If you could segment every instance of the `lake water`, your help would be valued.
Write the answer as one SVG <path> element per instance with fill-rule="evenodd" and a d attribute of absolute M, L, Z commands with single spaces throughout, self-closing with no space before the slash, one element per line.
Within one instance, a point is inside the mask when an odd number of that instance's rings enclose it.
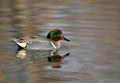
<path fill-rule="evenodd" d="M 120 0 L 0 0 L 0 83 L 120 83 Z M 68 54 L 69 56 L 61 60 L 61 56 L 57 56 L 59 61 L 53 61 L 52 63 L 48 57 L 51 51 L 43 51 L 17 50 L 16 44 L 12 42 L 11 39 L 16 38 L 23 36 L 34 35 L 45 35 L 52 27 L 58 27 L 63 30 L 65 36 L 71 40 L 70 44 L 70 49 L 66 48 L 62 49 L 59 53 L 59 55 L 63 56 Z"/>

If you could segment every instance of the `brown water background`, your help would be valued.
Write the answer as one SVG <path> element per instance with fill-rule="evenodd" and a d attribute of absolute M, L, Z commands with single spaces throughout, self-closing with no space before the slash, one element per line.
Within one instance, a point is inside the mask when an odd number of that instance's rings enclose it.
<path fill-rule="evenodd" d="M 0 0 L 0 83 L 120 83 L 120 0 Z M 59 27 L 71 41 L 70 45 L 71 45 L 72 49 L 69 56 L 63 60 L 61 64 L 63 66 L 60 68 L 51 68 L 51 63 L 47 62 L 46 56 L 42 56 L 48 54 L 48 52 L 28 52 L 27 56 L 21 59 L 22 58 L 17 57 L 17 49 L 15 44 L 10 40 L 13 38 L 29 35 L 39 35 L 37 34 L 43 35 L 47 33 L 52 27 Z"/>

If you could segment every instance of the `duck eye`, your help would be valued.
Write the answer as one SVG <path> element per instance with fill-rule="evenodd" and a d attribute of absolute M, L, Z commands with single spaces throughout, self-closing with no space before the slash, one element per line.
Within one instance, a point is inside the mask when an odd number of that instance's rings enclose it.
<path fill-rule="evenodd" d="M 60 32 L 58 31 L 57 30 L 56 35 L 60 35 Z"/>

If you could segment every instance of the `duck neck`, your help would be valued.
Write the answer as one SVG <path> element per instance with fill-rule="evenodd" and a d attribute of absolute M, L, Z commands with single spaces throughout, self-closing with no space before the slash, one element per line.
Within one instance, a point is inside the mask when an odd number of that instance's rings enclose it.
<path fill-rule="evenodd" d="M 53 42 L 56 47 L 56 49 L 60 48 L 60 41 L 55 42 L 57 41 L 53 41 Z"/>
<path fill-rule="evenodd" d="M 57 41 L 56 43 L 56 47 L 59 48 L 60 48 L 61 44 L 60 45 L 60 41 Z"/>

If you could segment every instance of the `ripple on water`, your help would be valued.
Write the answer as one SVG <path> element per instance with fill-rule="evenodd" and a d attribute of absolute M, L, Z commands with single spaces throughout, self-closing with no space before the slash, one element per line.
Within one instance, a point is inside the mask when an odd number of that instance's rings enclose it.
<path fill-rule="evenodd" d="M 80 63 L 77 61 L 78 60 L 72 57 L 70 58 L 65 59 L 65 63 L 62 64 L 62 68 L 57 69 L 55 68 L 50 67 L 52 66 L 47 66 L 44 68 L 52 70 L 57 70 L 65 72 L 79 72 L 80 70 L 83 66 L 84 65 Z"/>
<path fill-rule="evenodd" d="M 116 80 L 112 79 L 114 80 L 110 79 L 105 79 L 103 80 L 102 80 L 98 83 L 120 83 L 120 80 Z"/>

